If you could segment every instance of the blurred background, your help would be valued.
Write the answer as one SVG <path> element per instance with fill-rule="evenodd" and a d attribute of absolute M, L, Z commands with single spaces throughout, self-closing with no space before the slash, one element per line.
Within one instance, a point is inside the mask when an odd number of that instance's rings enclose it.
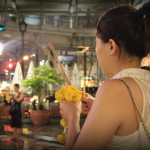
<path fill-rule="evenodd" d="M 1 136 L 5 133 L 10 133 L 14 131 L 9 125 L 10 114 L 8 114 L 9 106 L 4 105 L 4 100 L 10 102 L 9 94 L 13 92 L 13 84 L 18 83 L 21 85 L 22 90 L 25 95 L 22 109 L 24 126 L 23 130 L 23 134 L 32 136 L 35 139 L 41 138 L 47 141 L 52 141 L 56 142 L 58 140 L 48 137 L 52 136 L 56 137 L 58 133 L 62 132 L 62 127 L 60 130 L 59 123 L 60 118 L 59 109 L 59 105 L 55 99 L 55 92 L 61 87 L 65 85 L 65 83 L 49 83 L 42 85 L 43 96 L 40 100 L 36 91 L 28 90 L 21 84 L 24 79 L 32 79 L 36 74 L 33 70 L 33 68 L 43 66 L 47 63 L 48 67 L 56 68 L 41 47 L 46 46 L 49 42 L 53 44 L 59 58 L 63 65 L 67 75 L 72 84 L 76 86 L 81 90 L 85 85 L 86 92 L 94 96 L 100 84 L 107 80 L 98 64 L 95 53 L 95 29 L 98 21 L 104 12 L 114 7 L 127 4 L 133 5 L 137 8 L 140 8 L 147 0 L 0 0 L 0 121 L 2 124 L 0 125 L 0 141 L 6 136 Z M 35 126 L 32 115 L 32 110 L 41 110 L 51 112 L 45 125 L 49 124 L 51 126 Z M 143 59 L 141 66 L 150 66 L 150 54 L 147 57 Z M 38 146 L 33 148 L 31 145 L 36 145 L 37 141 L 28 141 L 27 139 L 25 146 L 28 146 L 32 149 L 40 148 Z M 9 142 L 0 142 L 2 144 L 3 143 L 4 149 L 9 147 L 10 141 Z M 42 147 L 46 143 L 41 143 Z M 56 74 L 53 75 L 55 78 Z M 60 148 L 57 144 L 58 149 Z"/>
<path fill-rule="evenodd" d="M 77 63 L 80 77 L 84 76 L 85 73 L 87 77 L 92 77 L 94 80 L 94 84 L 93 86 L 97 87 L 100 81 L 106 80 L 102 73 L 97 63 L 95 52 L 95 29 L 97 22 L 103 13 L 107 10 L 113 7 L 125 4 L 129 4 L 134 5 L 138 8 L 144 3 L 149 0 L 0 0 L 0 26 L 1 24 L 0 33 L 0 79 L 5 79 L 10 69 L 11 73 L 12 78 L 13 78 L 16 62 L 24 57 L 24 63 L 22 66 L 24 76 L 26 76 L 30 61 L 33 60 L 35 67 L 43 63 L 48 60 L 48 59 L 44 52 L 39 48 L 49 42 L 53 43 L 54 46 L 57 51 L 58 55 L 74 55 L 68 64 L 70 73 L 73 68 L 73 63 Z M 78 53 L 86 47 L 88 47 L 88 52 L 86 52 L 86 67 L 84 64 L 84 53 Z M 76 59 L 72 60 L 74 56 Z"/>

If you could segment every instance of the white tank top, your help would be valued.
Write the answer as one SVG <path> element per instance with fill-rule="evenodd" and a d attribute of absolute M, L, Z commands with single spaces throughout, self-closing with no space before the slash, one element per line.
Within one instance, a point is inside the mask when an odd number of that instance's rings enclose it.
<path fill-rule="evenodd" d="M 149 131 L 150 133 L 150 71 L 138 68 L 129 68 L 123 70 L 114 76 L 112 79 L 117 79 L 125 77 L 130 77 L 134 79 L 137 83 L 141 89 L 143 96 L 143 105 L 142 116 L 144 120 Z M 113 136 L 112 140 L 109 145 L 108 148 L 108 150 L 150 150 L 150 144 L 148 141 L 142 126 L 140 123 L 139 129 L 135 132 L 129 135 L 125 136 Z"/>

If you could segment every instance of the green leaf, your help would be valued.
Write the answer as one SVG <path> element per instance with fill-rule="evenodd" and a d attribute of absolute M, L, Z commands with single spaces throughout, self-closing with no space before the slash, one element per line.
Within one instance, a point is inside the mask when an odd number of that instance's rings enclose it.
<path fill-rule="evenodd" d="M 36 68 L 34 68 L 35 74 L 32 78 L 23 80 L 23 86 L 27 88 L 27 90 L 32 91 L 34 94 L 41 95 L 41 92 L 43 88 L 45 85 L 46 84 L 50 84 L 55 83 L 59 84 L 63 83 L 63 80 L 60 74 L 57 73 L 55 69 L 54 69 L 48 65 L 45 64 L 45 65 L 40 66 Z"/>

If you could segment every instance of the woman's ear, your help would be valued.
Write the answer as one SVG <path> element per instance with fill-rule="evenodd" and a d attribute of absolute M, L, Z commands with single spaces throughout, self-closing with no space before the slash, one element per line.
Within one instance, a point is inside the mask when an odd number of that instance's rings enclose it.
<path fill-rule="evenodd" d="M 118 52 L 118 48 L 119 48 L 115 41 L 113 39 L 109 39 L 109 43 L 108 41 L 109 47 L 109 54 L 112 55 L 116 54 Z"/>

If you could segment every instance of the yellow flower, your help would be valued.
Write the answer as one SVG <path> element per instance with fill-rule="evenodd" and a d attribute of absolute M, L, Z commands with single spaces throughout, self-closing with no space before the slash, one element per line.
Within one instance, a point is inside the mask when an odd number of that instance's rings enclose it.
<path fill-rule="evenodd" d="M 59 91 L 55 93 L 55 97 L 57 100 L 57 101 L 61 103 L 64 99 L 64 97 L 63 93 L 60 92 L 62 91 Z"/>
<path fill-rule="evenodd" d="M 10 93 L 11 92 L 5 92 L 6 100 L 9 104 L 10 102 L 12 97 Z"/>
<path fill-rule="evenodd" d="M 55 97 L 57 100 L 57 101 L 61 103 L 63 100 L 69 101 L 73 101 L 76 102 L 81 100 L 82 96 L 81 92 L 79 91 L 77 87 L 69 85 L 65 85 L 67 86 L 62 87 L 59 91 L 55 93 Z"/>
<path fill-rule="evenodd" d="M 64 144 L 66 140 L 67 135 L 65 134 L 61 134 L 57 136 L 57 139 L 59 143 Z"/>
<path fill-rule="evenodd" d="M 63 100 L 77 102 L 81 100 L 82 96 L 81 92 L 79 91 L 77 87 L 69 85 L 65 85 L 67 86 L 62 87 L 59 91 L 55 93 L 55 97 L 57 101 L 61 103 Z M 58 135 L 57 138 L 58 142 L 64 144 L 66 140 L 66 136 L 68 135 L 64 134 L 60 135 L 62 134 Z M 61 119 L 60 124 L 61 125 L 65 128 L 66 128 L 68 127 L 68 123 L 63 120 L 65 119 Z"/>
<path fill-rule="evenodd" d="M 64 127 L 65 128 L 69 127 L 68 126 L 68 123 L 63 119 L 60 120 L 60 125 Z"/>

